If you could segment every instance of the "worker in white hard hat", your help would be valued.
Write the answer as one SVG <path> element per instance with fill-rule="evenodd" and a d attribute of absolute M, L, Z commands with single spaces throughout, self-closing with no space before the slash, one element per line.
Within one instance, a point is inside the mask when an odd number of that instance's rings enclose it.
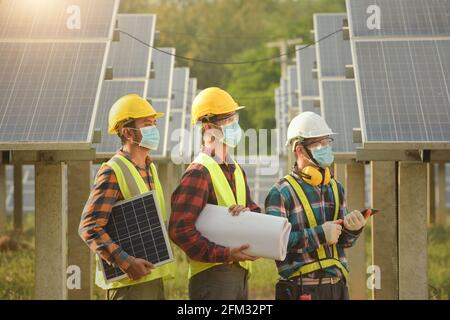
<path fill-rule="evenodd" d="M 360 211 L 347 212 L 344 190 L 342 184 L 336 181 L 330 173 L 330 167 L 334 160 L 332 149 L 333 132 L 322 117 L 312 112 L 303 112 L 295 117 L 289 125 L 286 144 L 295 155 L 296 161 L 292 172 L 281 179 L 272 187 L 265 201 L 265 213 L 287 218 L 292 225 L 288 243 L 288 253 L 284 261 L 276 261 L 278 271 L 282 279 L 276 284 L 276 299 L 297 299 L 323 299 L 344 300 L 349 298 L 347 285 L 348 267 L 344 249 L 352 246 L 363 229 L 366 220 Z"/>

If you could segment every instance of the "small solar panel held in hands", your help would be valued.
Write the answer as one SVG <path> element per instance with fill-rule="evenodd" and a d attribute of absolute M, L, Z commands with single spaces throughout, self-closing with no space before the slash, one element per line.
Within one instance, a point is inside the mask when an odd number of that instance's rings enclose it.
<path fill-rule="evenodd" d="M 173 255 L 166 230 L 154 192 L 154 190 L 136 197 L 117 203 L 113 208 L 109 221 L 104 230 L 110 235 L 113 242 L 117 244 L 126 252 L 134 257 L 144 259 L 150 262 L 156 267 L 160 266 L 173 261 Z M 102 259 L 102 265 L 106 280 L 109 282 L 125 278 L 126 276 L 117 266 L 109 264 Z"/>

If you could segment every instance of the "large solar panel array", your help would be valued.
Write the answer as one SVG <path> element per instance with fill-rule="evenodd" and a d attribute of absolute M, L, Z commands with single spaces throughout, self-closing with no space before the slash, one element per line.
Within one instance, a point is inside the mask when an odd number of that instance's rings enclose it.
<path fill-rule="evenodd" d="M 154 192 L 149 192 L 136 198 L 116 204 L 113 208 L 108 224 L 105 226 L 105 230 L 111 238 L 114 243 L 118 244 L 121 248 L 134 257 L 147 260 L 157 267 L 173 260 L 173 256 L 164 224 L 157 201 L 154 197 Z M 125 274 L 115 265 L 109 265 L 102 259 L 102 266 L 105 274 L 105 278 L 109 281 L 125 277 Z"/>
<path fill-rule="evenodd" d="M 372 15 L 367 13 L 359 15 L 362 10 L 367 10 L 369 2 L 348 0 L 349 24 L 352 43 L 357 91 L 364 146 L 381 145 L 385 147 L 392 143 L 397 148 L 438 148 L 450 141 L 450 94 L 449 90 L 450 78 L 450 1 L 409 1 L 399 0 L 394 2 L 388 1 L 375 1 L 381 10 L 380 30 L 373 30 L 362 24 Z"/>
<path fill-rule="evenodd" d="M 188 102 L 188 96 L 191 97 L 188 92 L 189 86 L 189 68 L 175 68 L 174 71 L 173 91 L 173 96 L 170 114 L 169 131 L 168 143 L 169 151 L 173 160 L 177 162 L 181 162 L 182 150 L 184 142 L 184 137 L 185 119 Z"/>
<path fill-rule="evenodd" d="M 321 113 L 330 127 L 339 134 L 334 136 L 333 150 L 337 153 L 346 153 L 355 151 L 355 145 L 353 142 L 353 128 L 360 128 L 356 94 L 355 81 L 351 80 L 345 79 L 345 65 L 350 64 L 352 60 L 350 48 L 350 41 L 344 40 L 340 32 L 332 37 L 318 43 L 317 46 L 317 53 L 319 81 L 319 89 L 321 101 Z M 316 40 L 326 35 L 334 32 L 343 25 L 343 19 L 347 16 L 344 14 L 319 14 L 314 16 Z"/>
<path fill-rule="evenodd" d="M 352 36 L 356 37 L 375 36 L 394 36 L 401 37 L 412 36 L 416 37 L 425 36 L 448 36 L 450 28 L 450 4 L 448 0 L 362 0 L 350 0 L 347 4 L 347 11 L 350 15 Z M 379 14 L 381 25 L 379 29 L 371 26 L 374 22 L 371 18 L 375 18 L 377 13 Z"/>
<path fill-rule="evenodd" d="M 84 0 L 2 0 L 0 3 L 0 39 L 40 40 L 48 39 L 71 40 L 78 40 L 83 41 L 87 38 L 94 39 L 108 38 L 110 36 L 112 19 L 118 7 L 118 1 L 112 0 L 98 0 L 94 1 Z M 76 19 L 79 13 L 80 20 Z"/>
<path fill-rule="evenodd" d="M 296 46 L 296 60 L 298 84 L 299 103 L 299 107 L 301 112 L 306 111 L 311 111 L 320 114 L 320 109 L 314 106 L 314 100 L 319 100 L 319 93 L 318 80 L 313 78 L 312 71 L 314 67 L 314 63 L 316 60 L 316 54 L 314 46 L 304 47 L 300 46 Z"/>
<path fill-rule="evenodd" d="M 167 155 L 169 136 L 169 129 L 171 106 L 174 68 L 175 62 L 174 56 L 175 52 L 175 48 L 157 48 L 160 50 L 154 50 L 152 56 L 153 64 L 153 76 L 149 81 L 147 94 L 151 101 L 153 106 L 157 111 L 166 113 L 164 117 L 158 121 L 158 126 L 161 137 L 158 149 L 152 152 L 153 157 L 166 157 Z"/>
<path fill-rule="evenodd" d="M 91 142 L 99 92 L 104 75 L 107 53 L 112 35 L 115 16 L 119 1 L 103 0 L 93 2 L 88 0 L 72 0 L 24 1 L 2 0 L 0 4 L 0 148 L 9 150 L 19 148 L 37 149 L 88 148 Z"/>
<path fill-rule="evenodd" d="M 146 88 L 150 75 L 152 55 L 152 50 L 126 35 L 121 34 L 120 41 L 112 42 L 108 58 L 108 66 L 113 67 L 113 80 L 106 80 L 103 82 L 95 128 L 101 130 L 102 136 L 101 144 L 96 145 L 96 149 L 99 156 L 109 158 L 120 148 L 121 142 L 118 136 L 108 134 L 108 117 L 109 111 L 113 104 L 121 97 L 128 94 L 135 93 L 142 97 L 146 96 Z M 118 28 L 152 45 L 154 40 L 155 23 L 156 17 L 150 14 L 146 15 L 119 14 L 117 20 Z"/>

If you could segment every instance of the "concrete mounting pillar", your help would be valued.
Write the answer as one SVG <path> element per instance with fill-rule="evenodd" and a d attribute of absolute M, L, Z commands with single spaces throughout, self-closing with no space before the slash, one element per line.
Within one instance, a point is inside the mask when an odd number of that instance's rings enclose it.
<path fill-rule="evenodd" d="M 436 224 L 443 225 L 445 225 L 447 220 L 447 216 L 448 210 L 446 207 L 446 168 L 445 163 L 439 163 L 438 180 L 438 206 L 436 212 Z"/>
<path fill-rule="evenodd" d="M 162 162 L 159 162 L 157 167 L 158 173 L 159 178 L 161 183 L 164 194 L 165 202 L 166 209 L 168 214 L 169 215 L 171 211 L 170 201 L 171 195 L 171 189 L 170 182 L 171 184 L 171 179 L 169 171 L 170 161 L 166 161 Z"/>
<path fill-rule="evenodd" d="M 0 162 L 0 235 L 4 232 L 6 231 L 6 226 L 7 220 L 6 213 L 7 215 L 6 198 L 7 194 L 6 183 L 6 166 L 5 164 Z"/>
<path fill-rule="evenodd" d="M 428 225 L 431 225 L 435 223 L 436 219 L 436 193 L 435 191 L 436 187 L 436 183 L 435 174 L 436 172 L 434 163 L 428 163 L 427 166 L 427 217 Z"/>
<path fill-rule="evenodd" d="M 13 177 L 14 185 L 14 230 L 20 233 L 23 229 L 23 177 L 22 164 L 14 164 L 13 168 L 14 178 Z"/>
<path fill-rule="evenodd" d="M 353 300 L 367 300 L 366 271 L 366 259 L 365 236 L 365 231 L 363 230 L 353 247 L 346 250 L 346 253 L 350 269 L 349 280 L 349 288 L 350 298 Z M 346 165 L 345 175 L 346 195 L 346 199 L 348 211 L 363 209 L 365 204 L 365 170 L 363 163 L 352 163 Z"/>
<path fill-rule="evenodd" d="M 88 161 L 70 161 L 67 165 L 68 193 L 68 232 L 67 236 L 68 246 L 68 266 L 76 266 L 77 268 L 73 271 L 75 276 L 79 276 L 78 285 L 69 287 L 68 295 L 68 299 L 73 300 L 87 300 L 92 298 L 92 285 L 93 281 L 92 270 L 92 253 L 79 236 L 78 229 L 82 212 L 90 192 L 92 179 L 91 174 L 91 167 L 92 163 Z"/>
<path fill-rule="evenodd" d="M 427 247 L 427 165 L 420 163 L 409 163 L 401 162 L 399 166 L 399 243 L 399 299 L 428 299 Z"/>
<path fill-rule="evenodd" d="M 396 300 L 399 298 L 398 293 L 398 284 L 399 280 L 398 269 L 398 234 L 397 211 L 397 186 L 396 163 L 384 161 L 371 161 L 372 185 L 372 207 L 381 210 L 378 214 L 372 217 L 372 263 L 374 270 L 373 279 L 375 285 L 372 290 L 373 299 Z M 380 282 L 380 287 L 376 286 L 378 279 Z"/>
<path fill-rule="evenodd" d="M 346 182 L 345 173 L 346 165 L 342 163 L 335 163 L 334 166 L 334 178 L 338 181 L 346 188 Z"/>
<path fill-rule="evenodd" d="M 66 181 L 66 169 L 64 164 L 60 163 L 53 164 L 41 163 L 37 163 L 35 168 L 35 205 L 36 209 L 35 230 L 35 256 L 36 261 L 35 270 L 35 299 L 67 299 L 66 277 L 67 255 L 67 214 Z"/>

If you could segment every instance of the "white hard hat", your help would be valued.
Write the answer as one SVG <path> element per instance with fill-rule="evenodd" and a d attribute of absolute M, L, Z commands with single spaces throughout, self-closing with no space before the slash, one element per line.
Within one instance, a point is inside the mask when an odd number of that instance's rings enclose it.
<path fill-rule="evenodd" d="M 301 139 L 314 138 L 336 134 L 329 127 L 323 118 L 317 114 L 309 111 L 301 113 L 292 119 L 287 130 L 287 136 L 286 147 L 295 139 Z"/>

